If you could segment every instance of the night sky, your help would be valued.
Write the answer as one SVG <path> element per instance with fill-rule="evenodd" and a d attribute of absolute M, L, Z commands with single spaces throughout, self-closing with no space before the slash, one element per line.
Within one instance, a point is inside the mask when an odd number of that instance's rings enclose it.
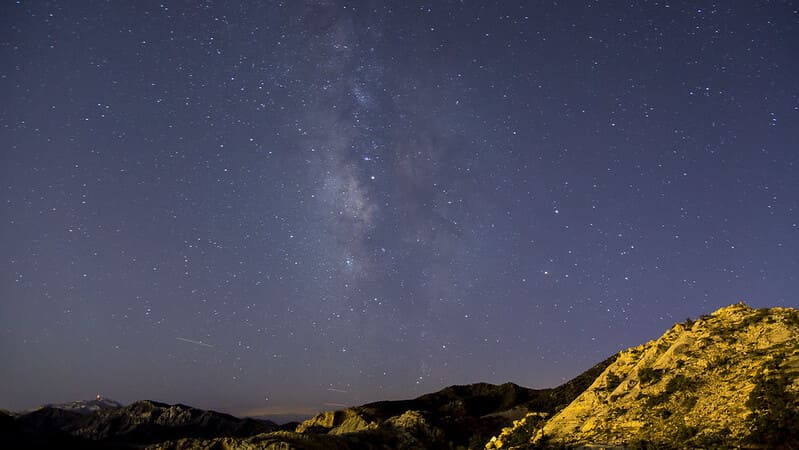
<path fill-rule="evenodd" d="M 19 410 L 46 403 L 106 396 L 124 403 L 146 398 L 242 414 L 312 412 L 383 399 L 409 398 L 453 384 L 511 381 L 529 387 L 553 387 L 618 351 L 656 338 L 672 324 L 742 300 L 755 307 L 799 305 L 799 5 L 792 1 L 654 2 L 564 1 L 558 2 L 168 1 L 4 1 L 0 7 L 0 127 L 2 210 L 0 231 L 0 408 Z"/>

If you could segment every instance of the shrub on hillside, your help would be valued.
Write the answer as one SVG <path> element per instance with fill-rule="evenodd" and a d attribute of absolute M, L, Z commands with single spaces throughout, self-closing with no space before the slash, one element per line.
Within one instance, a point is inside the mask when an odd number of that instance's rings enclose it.
<path fill-rule="evenodd" d="M 638 370 L 638 376 L 641 384 L 652 384 L 657 382 L 661 379 L 665 372 L 663 369 L 643 368 Z"/>

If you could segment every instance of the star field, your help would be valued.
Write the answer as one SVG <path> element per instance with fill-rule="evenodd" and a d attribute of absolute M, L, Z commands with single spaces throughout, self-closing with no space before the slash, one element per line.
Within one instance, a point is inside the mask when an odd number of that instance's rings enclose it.
<path fill-rule="evenodd" d="M 19 410 L 47 403 L 104 395 L 122 402 L 148 398 L 243 414 L 315 412 L 337 405 L 412 397 L 453 384 L 512 381 L 528 387 L 553 387 L 618 351 L 656 337 L 674 323 L 744 299 L 750 306 L 799 306 L 799 32 L 799 7 L 791 1 L 673 2 L 383 2 L 312 1 L 7 2 L 0 7 L 0 145 L 2 149 L 2 203 L 0 279 L 0 408 Z"/>

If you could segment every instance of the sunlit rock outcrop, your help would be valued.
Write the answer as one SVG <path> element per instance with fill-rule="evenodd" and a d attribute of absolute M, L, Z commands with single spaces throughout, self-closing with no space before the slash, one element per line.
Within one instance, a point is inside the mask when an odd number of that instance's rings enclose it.
<path fill-rule="evenodd" d="M 596 445 L 612 446 L 651 445 L 658 447 L 703 447 L 753 445 L 780 446 L 799 438 L 799 311 L 789 308 L 753 309 L 740 302 L 694 321 L 676 324 L 659 339 L 625 351 L 576 399 L 548 420 L 533 427 L 521 421 L 488 444 L 487 448 L 516 448 L 545 447 L 551 444 L 575 446 Z"/>

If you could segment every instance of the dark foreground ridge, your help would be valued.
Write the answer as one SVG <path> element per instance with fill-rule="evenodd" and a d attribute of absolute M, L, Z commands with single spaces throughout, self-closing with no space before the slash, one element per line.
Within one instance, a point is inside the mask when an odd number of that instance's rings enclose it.
<path fill-rule="evenodd" d="M 599 373 L 612 362 L 612 357 L 558 388 L 537 390 L 525 388 L 511 383 L 496 385 L 484 383 L 452 387 L 411 400 L 377 402 L 342 410 L 323 413 L 287 430 L 269 421 L 236 418 L 226 414 L 201 410 L 182 405 L 171 405 L 150 401 L 139 401 L 128 406 L 83 412 L 50 405 L 25 414 L 0 413 L 0 441 L 15 443 L 14 448 L 156 448 L 160 449 L 239 448 L 353 449 L 357 448 L 394 449 L 443 448 L 481 448 L 487 439 L 530 411 L 553 411 L 566 405 L 588 386 Z"/>
<path fill-rule="evenodd" d="M 280 427 L 269 421 L 246 419 L 185 406 L 140 401 L 124 407 L 111 404 L 98 409 L 52 405 L 24 414 L 0 413 L 0 442 L 9 444 L 3 448 L 172 449 L 449 449 L 613 448 L 760 448 L 799 449 L 799 311 L 791 308 L 753 309 L 739 303 L 698 319 L 675 325 L 657 340 L 618 353 L 557 388 L 536 390 L 509 383 L 498 385 L 482 383 L 450 387 L 411 400 L 385 401 L 323 413 L 301 423 Z"/>

